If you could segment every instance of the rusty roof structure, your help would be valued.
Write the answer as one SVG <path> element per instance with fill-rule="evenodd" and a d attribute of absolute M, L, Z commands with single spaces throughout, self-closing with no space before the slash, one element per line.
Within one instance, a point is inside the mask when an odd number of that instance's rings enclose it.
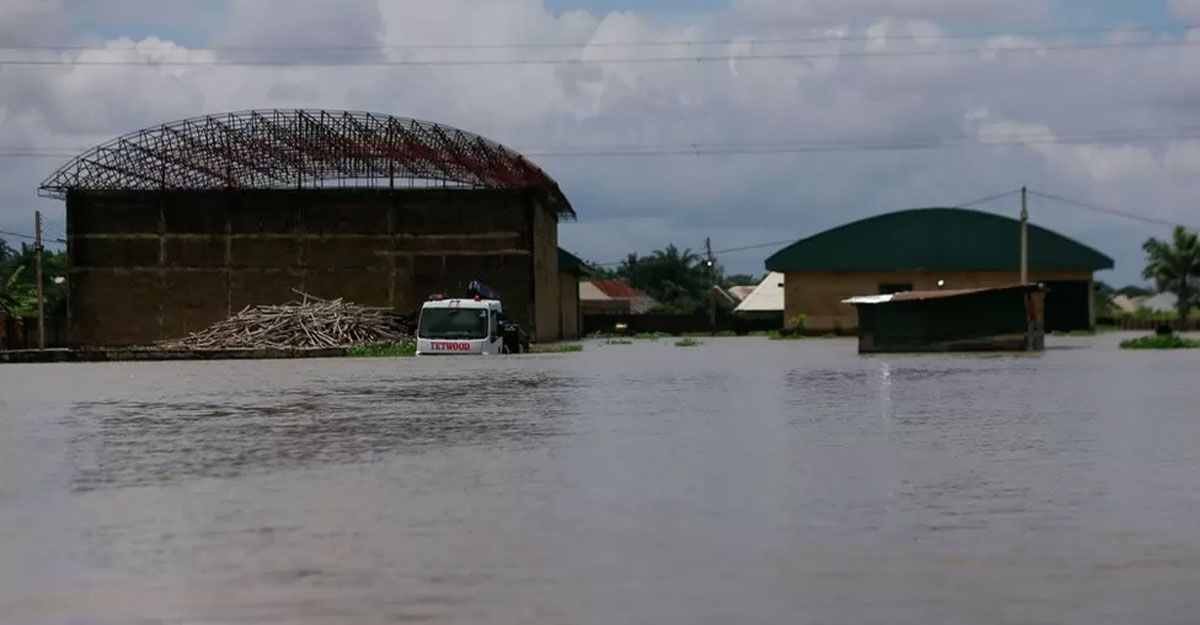
<path fill-rule="evenodd" d="M 84 152 L 53 173 L 38 189 L 42 196 L 62 199 L 74 192 L 299 189 L 338 187 L 396 188 L 435 185 L 484 189 L 532 189 L 541 194 L 544 202 L 561 217 L 574 218 L 574 211 L 552 177 L 517 152 L 478 135 L 435 123 L 368 112 L 294 109 L 229 112 L 186 119 L 128 133 Z"/>

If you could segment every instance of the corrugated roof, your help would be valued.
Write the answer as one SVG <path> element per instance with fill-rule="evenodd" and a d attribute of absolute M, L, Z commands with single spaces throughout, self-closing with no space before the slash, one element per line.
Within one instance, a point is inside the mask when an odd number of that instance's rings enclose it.
<path fill-rule="evenodd" d="M 591 275 L 592 271 L 582 260 L 562 248 L 558 248 L 558 263 L 560 272 L 568 272 L 580 276 Z"/>
<path fill-rule="evenodd" d="M 601 280 L 597 281 L 591 281 L 591 284 L 602 292 L 608 297 L 616 299 L 625 299 L 646 298 L 650 297 L 644 291 L 630 286 L 618 280 Z"/>
<path fill-rule="evenodd" d="M 751 285 L 749 286 L 741 285 L 732 287 L 727 291 L 735 298 L 740 301 L 744 300 L 755 290 L 756 286 Z"/>
<path fill-rule="evenodd" d="M 735 308 L 735 312 L 782 312 L 784 308 L 784 274 L 777 272 L 772 272 Z"/>
<path fill-rule="evenodd" d="M 1020 238 L 1019 221 L 1005 216 L 973 210 L 946 208 L 926 208 L 894 212 L 850 223 L 802 240 L 771 256 L 765 263 L 770 271 L 888 271 L 911 270 L 946 271 L 1019 270 Z M 1032 270 L 1095 271 L 1113 268 L 1113 260 L 1098 251 L 1044 228 L 1029 224 L 1029 263 Z"/>
<path fill-rule="evenodd" d="M 579 285 L 580 301 L 605 301 L 613 299 L 595 286 L 592 282 L 586 281 L 581 281 Z"/>
<path fill-rule="evenodd" d="M 930 300 L 950 298 L 970 294 L 989 292 L 998 292 L 1014 290 L 1023 290 L 1030 291 L 1043 289 L 1039 285 L 1033 284 L 1022 285 L 1018 284 L 1008 286 L 967 289 L 927 291 L 911 291 L 879 295 L 858 296 L 841 301 L 845 304 L 860 305 L 871 305 L 897 302 Z"/>

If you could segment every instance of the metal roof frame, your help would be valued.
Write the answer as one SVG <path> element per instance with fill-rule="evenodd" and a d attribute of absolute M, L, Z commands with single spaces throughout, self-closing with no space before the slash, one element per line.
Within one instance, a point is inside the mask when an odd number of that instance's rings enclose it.
<path fill-rule="evenodd" d="M 481 136 L 437 123 L 368 112 L 297 109 L 267 109 L 223 113 L 189 118 L 131 132 L 90 149 L 59 168 L 39 186 L 39 196 L 62 199 L 74 192 L 302 189 L 326 188 L 330 186 L 394 189 L 422 185 L 490 189 L 532 189 L 540 193 L 545 204 L 561 217 L 574 218 L 575 212 L 557 184 L 548 174 L 517 152 Z"/>

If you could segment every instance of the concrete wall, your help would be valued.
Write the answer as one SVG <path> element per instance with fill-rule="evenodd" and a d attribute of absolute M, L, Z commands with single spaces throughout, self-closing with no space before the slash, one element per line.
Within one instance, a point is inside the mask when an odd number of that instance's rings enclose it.
<path fill-rule="evenodd" d="M 507 313 L 541 340 L 558 336 L 557 314 L 539 315 L 540 310 L 558 311 L 557 220 L 524 191 L 442 189 L 384 190 L 333 189 L 329 190 L 182 193 L 152 192 L 71 195 L 68 199 L 68 249 L 72 264 L 70 306 L 72 344 L 79 345 L 130 345 L 180 337 L 225 318 L 248 305 L 281 303 L 296 297 L 293 288 L 325 298 L 341 297 L 359 304 L 413 312 L 432 293 L 463 294 L 469 281 L 477 278 L 500 292 Z"/>
<path fill-rule="evenodd" d="M 546 210 L 533 210 L 528 213 L 531 218 L 532 245 L 534 281 L 533 288 L 534 299 L 532 305 L 535 332 L 531 333 L 535 341 L 554 341 L 559 339 L 560 331 L 560 313 L 557 224 L 555 216 Z"/>
<path fill-rule="evenodd" d="M 569 272 L 560 272 L 559 277 L 560 311 L 560 340 L 574 340 L 580 337 L 580 311 L 579 288 L 579 276 Z"/>
<path fill-rule="evenodd" d="M 944 290 L 1009 285 L 1019 282 L 1018 272 L 921 272 L 909 271 L 868 273 L 848 272 L 794 272 L 785 274 L 785 320 L 800 314 L 806 315 L 808 329 L 827 331 L 851 331 L 857 328 L 857 313 L 853 306 L 841 304 L 842 300 L 855 296 L 878 294 L 881 284 L 912 284 L 913 290 L 936 290 L 938 279 L 945 280 Z M 1091 281 L 1092 275 L 1086 272 L 1031 272 L 1030 280 L 1034 282 L 1056 280 L 1072 280 Z"/>

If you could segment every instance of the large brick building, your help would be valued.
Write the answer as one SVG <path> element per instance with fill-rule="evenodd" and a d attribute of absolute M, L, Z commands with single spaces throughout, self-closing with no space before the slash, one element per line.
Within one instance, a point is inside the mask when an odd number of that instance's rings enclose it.
<path fill-rule="evenodd" d="M 804 314 L 808 328 L 820 331 L 854 331 L 858 323 L 855 308 L 841 302 L 853 296 L 917 290 L 958 289 L 1012 285 L 1020 281 L 1020 225 L 1017 220 L 986 212 L 947 208 L 904 210 L 858 221 L 806 238 L 774 254 L 766 262 L 767 270 L 783 273 L 785 320 Z M 1031 224 L 1028 228 L 1029 281 L 1045 283 L 1049 290 L 1045 305 L 1047 331 L 1087 328 L 1094 324 L 1093 272 L 1114 267 L 1112 259 L 1093 249 L 1051 231 Z"/>
<path fill-rule="evenodd" d="M 341 297 L 359 304 L 412 312 L 431 292 L 461 293 L 476 278 L 494 287 L 503 297 L 507 313 L 542 342 L 571 336 L 578 293 L 569 287 L 572 271 L 559 272 L 558 221 L 573 218 L 573 210 L 551 177 L 513 151 L 481 137 L 436 124 L 367 113 L 292 110 L 230 113 L 175 122 L 125 135 L 77 157 L 43 183 L 42 194 L 66 199 L 68 252 L 71 261 L 69 311 L 73 345 L 131 345 L 178 337 L 205 327 L 249 305 L 281 303 L 296 297 L 294 289 L 325 298 Z"/>

